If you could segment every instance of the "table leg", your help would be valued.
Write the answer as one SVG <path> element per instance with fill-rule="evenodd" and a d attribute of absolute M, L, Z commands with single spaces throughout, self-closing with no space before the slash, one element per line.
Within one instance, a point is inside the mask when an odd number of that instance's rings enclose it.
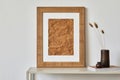
<path fill-rule="evenodd" d="M 26 76 L 27 80 L 36 80 L 36 74 L 34 73 L 27 72 Z"/>

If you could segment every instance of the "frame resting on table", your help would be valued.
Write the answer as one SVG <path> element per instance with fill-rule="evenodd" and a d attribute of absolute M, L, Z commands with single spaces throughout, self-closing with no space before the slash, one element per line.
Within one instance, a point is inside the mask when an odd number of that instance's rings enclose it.
<path fill-rule="evenodd" d="M 37 10 L 37 67 L 40 68 L 44 67 L 49 68 L 56 68 L 54 67 L 61 68 L 68 68 L 81 67 L 85 67 L 85 8 L 83 7 L 38 7 Z"/>

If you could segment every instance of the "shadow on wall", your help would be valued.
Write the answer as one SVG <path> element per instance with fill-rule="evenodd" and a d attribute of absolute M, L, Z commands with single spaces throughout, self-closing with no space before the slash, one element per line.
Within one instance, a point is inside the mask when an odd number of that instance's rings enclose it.
<path fill-rule="evenodd" d="M 116 60 L 118 65 L 120 65 L 120 61 L 119 63 L 120 59 L 120 52 L 118 52 L 116 58 L 117 56 Z"/>
<path fill-rule="evenodd" d="M 89 56 L 88 58 L 90 50 L 89 47 L 89 32 L 88 34 L 89 31 L 87 26 L 88 22 L 88 17 L 85 17 L 85 42 L 86 40 L 85 45 L 85 49 L 86 61 L 86 67 L 89 63 Z M 85 8 L 85 16 L 90 16 L 88 14 L 88 10 L 86 6 Z"/>

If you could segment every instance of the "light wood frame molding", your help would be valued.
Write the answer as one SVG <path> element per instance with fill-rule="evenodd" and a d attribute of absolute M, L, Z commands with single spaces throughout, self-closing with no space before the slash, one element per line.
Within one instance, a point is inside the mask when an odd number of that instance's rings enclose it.
<path fill-rule="evenodd" d="M 42 67 L 47 68 L 78 68 L 85 67 L 85 62 L 86 64 L 85 59 L 85 8 L 83 7 L 37 7 L 37 68 L 44 68 Z M 62 62 L 53 62 L 49 61 L 51 62 L 47 61 L 49 62 L 43 60 L 44 56 L 43 58 L 44 51 L 43 50 L 44 42 L 43 37 L 45 36 L 43 32 L 44 22 L 43 17 L 44 19 L 43 14 L 46 13 L 79 13 L 79 30 L 80 28 L 78 35 L 79 33 L 79 61 L 77 62 L 66 62 L 68 61 Z M 47 21 L 46 24 L 48 24 Z"/>

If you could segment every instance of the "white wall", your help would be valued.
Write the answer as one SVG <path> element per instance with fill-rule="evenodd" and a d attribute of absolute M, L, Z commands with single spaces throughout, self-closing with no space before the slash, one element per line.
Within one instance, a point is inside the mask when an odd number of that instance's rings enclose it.
<path fill-rule="evenodd" d="M 120 12 L 120 8 L 119 10 L 120 4 L 120 0 L 0 0 L 0 80 L 25 80 L 26 78 L 26 70 L 30 67 L 35 67 L 36 65 L 36 7 L 39 6 L 82 6 L 86 7 L 86 53 L 87 65 L 95 65 L 99 57 L 100 51 L 100 45 L 99 45 L 93 30 L 88 26 L 88 22 L 94 22 L 94 21 L 98 23 L 100 27 L 103 27 L 105 31 L 106 45 L 106 49 L 107 47 L 110 51 L 111 64 L 120 65 L 119 60 L 120 62 L 120 48 L 119 50 L 120 44 L 120 36 L 119 38 L 120 30 L 119 32 L 120 26 L 119 28 L 120 22 L 119 23 L 120 15 L 119 17 Z M 80 77 L 83 80 L 88 80 L 86 79 L 92 80 L 97 80 L 101 79 L 106 80 L 112 80 L 115 78 L 118 80 L 118 76 L 116 75 L 107 76 L 99 75 L 96 76 L 92 75 L 83 76 L 75 75 L 66 76 L 62 75 L 58 76 L 58 75 L 53 77 L 53 75 L 49 78 L 42 74 L 43 80 L 74 80 L 79 80 Z"/>
<path fill-rule="evenodd" d="M 35 15 L 36 11 L 35 1 L 31 0 L 0 0 L 0 80 L 25 80 L 26 78 L 26 70 L 31 66 L 35 66 L 36 64 L 36 13 Z"/>

